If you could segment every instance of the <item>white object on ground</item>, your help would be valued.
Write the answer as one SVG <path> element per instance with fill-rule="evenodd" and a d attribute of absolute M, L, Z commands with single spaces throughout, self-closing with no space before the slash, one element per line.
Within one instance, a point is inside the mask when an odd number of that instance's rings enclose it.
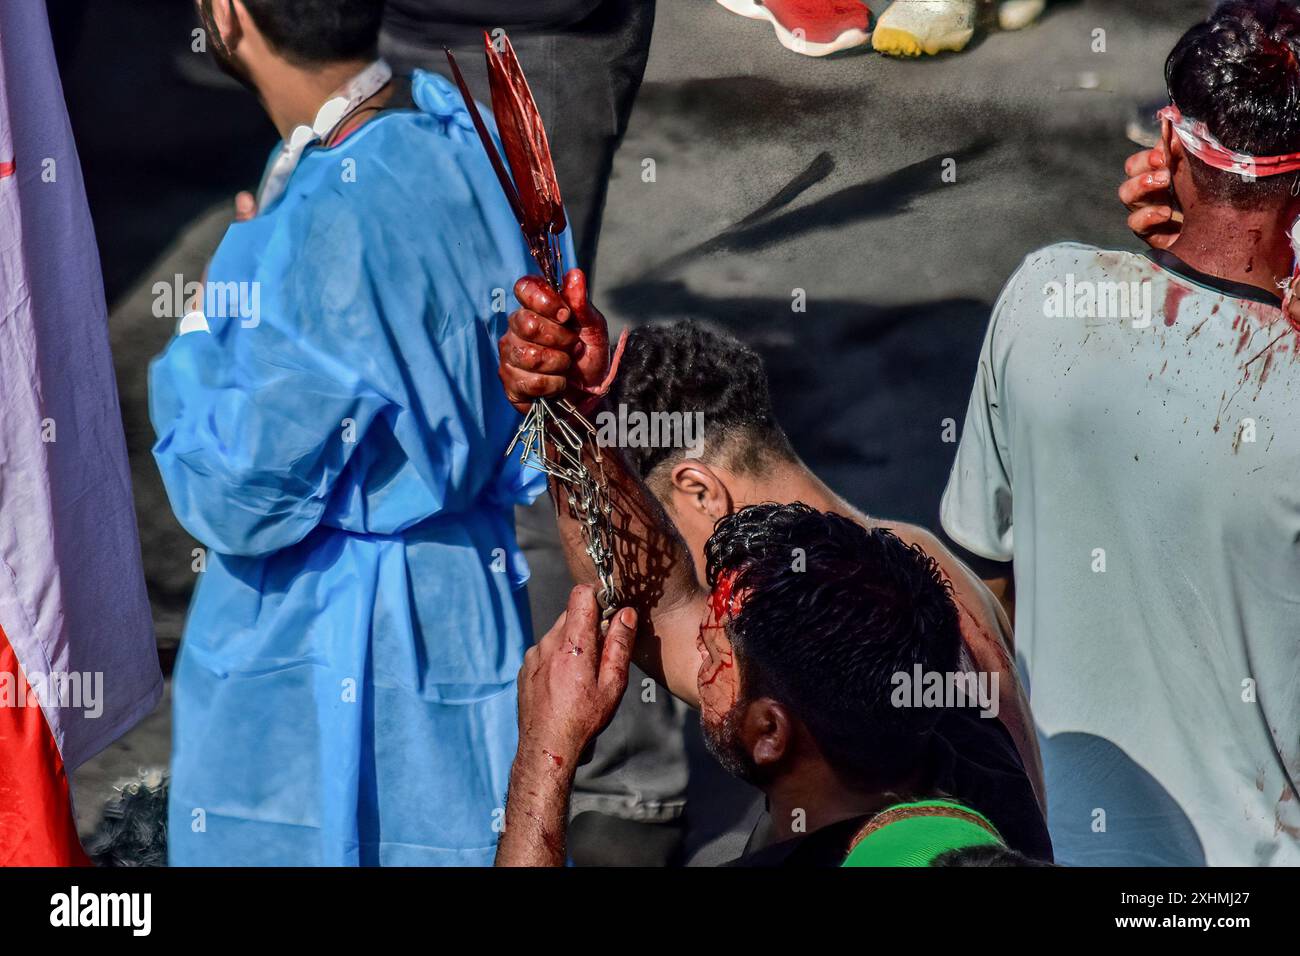
<path fill-rule="evenodd" d="M 1022 29 L 1035 21 L 1043 13 L 1047 0 L 1002 0 L 998 6 L 998 21 L 1000 29 L 1009 31 Z"/>
<path fill-rule="evenodd" d="M 975 32 L 977 0 L 896 0 L 879 16 L 873 38 L 873 47 L 883 54 L 907 56 L 932 55 L 947 51 L 959 51 L 968 44 Z"/>

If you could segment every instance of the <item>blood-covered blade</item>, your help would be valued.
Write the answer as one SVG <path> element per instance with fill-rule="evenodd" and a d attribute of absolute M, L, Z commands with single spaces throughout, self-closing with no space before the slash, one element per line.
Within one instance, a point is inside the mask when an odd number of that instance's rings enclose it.
<path fill-rule="evenodd" d="M 476 103 L 451 50 L 444 46 L 444 49 L 454 80 L 462 96 L 473 123 L 514 214 L 522 229 L 526 229 L 523 211 L 518 193 Z"/>
<path fill-rule="evenodd" d="M 494 37 L 485 32 L 484 38 L 492 107 L 505 155 L 517 187 L 524 216 L 524 229 L 531 236 L 562 233 L 566 225 L 565 214 L 548 139 L 540 113 L 510 40 L 503 32 Z"/>

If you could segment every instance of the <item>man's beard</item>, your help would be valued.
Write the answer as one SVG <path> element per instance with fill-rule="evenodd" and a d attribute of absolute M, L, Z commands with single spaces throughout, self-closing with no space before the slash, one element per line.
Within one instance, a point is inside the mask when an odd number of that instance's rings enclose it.
<path fill-rule="evenodd" d="M 728 711 L 717 726 L 701 719 L 701 731 L 707 751 L 727 772 L 747 783 L 758 784 L 761 780 L 762 774 L 741 742 L 740 724 L 743 719 L 744 708 L 738 700 Z"/>

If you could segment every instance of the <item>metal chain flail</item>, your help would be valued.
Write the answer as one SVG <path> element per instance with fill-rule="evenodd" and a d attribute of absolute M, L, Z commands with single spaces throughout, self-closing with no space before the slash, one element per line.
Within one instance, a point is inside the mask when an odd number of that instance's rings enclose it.
<path fill-rule="evenodd" d="M 582 529 L 587 554 L 593 563 L 600 586 L 598 597 L 604 620 L 608 620 L 619 606 L 619 598 L 614 579 L 615 568 L 613 511 L 595 426 L 566 399 L 551 401 L 539 398 L 532 406 L 506 452 L 507 458 L 522 443 L 520 462 L 553 478 L 564 492 L 570 512 Z M 597 468 L 596 474 L 587 467 L 583 452 L 588 448 Z"/>

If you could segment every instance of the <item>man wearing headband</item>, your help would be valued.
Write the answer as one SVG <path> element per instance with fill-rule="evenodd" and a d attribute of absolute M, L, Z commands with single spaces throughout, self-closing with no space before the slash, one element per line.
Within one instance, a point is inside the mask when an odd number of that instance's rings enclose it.
<path fill-rule="evenodd" d="M 421 72 L 399 79 L 376 54 L 383 4 L 372 0 L 200 0 L 209 43 L 226 69 L 254 89 L 284 141 L 272 154 L 256 203 L 227 233 L 211 264 L 203 301 L 152 367 L 150 387 L 156 458 L 178 519 L 203 545 L 194 568 L 201 573 L 176 669 L 169 839 L 172 865 L 479 865 L 492 861 L 516 724 L 514 680 L 529 640 L 524 563 L 513 533 L 512 509 L 545 487 L 503 454 L 521 419 L 489 381 L 514 279 L 532 261 L 459 93 L 443 78 Z"/>
<path fill-rule="evenodd" d="M 1281 308 L 1295 260 L 1288 234 L 1300 208 L 1300 3 L 1228 2 L 1182 37 L 1165 64 L 1171 108 L 1163 113 L 1162 161 L 1143 172 L 1151 186 L 1125 187 L 1130 203 L 1148 187 L 1168 190 L 1167 207 L 1142 206 L 1133 224 L 1155 247 L 1144 255 L 1064 243 L 1032 253 L 1007 284 L 990 320 L 960 446 L 941 508 L 944 527 L 954 540 L 981 558 L 1006 564 L 1001 587 L 1013 580 L 1017 646 L 1041 740 L 1053 843 L 1063 863 L 1106 865 L 1272 865 L 1300 863 L 1300 735 L 1300 632 L 1295 611 L 1300 604 L 1300 430 L 1294 428 L 1300 336 Z"/>

